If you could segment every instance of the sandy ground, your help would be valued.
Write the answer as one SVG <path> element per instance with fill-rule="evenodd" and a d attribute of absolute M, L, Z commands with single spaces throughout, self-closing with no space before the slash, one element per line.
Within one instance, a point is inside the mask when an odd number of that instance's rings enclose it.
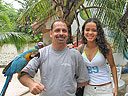
<path fill-rule="evenodd" d="M 7 88 L 5 96 L 40 96 L 38 95 L 33 95 L 30 93 L 24 94 L 26 95 L 20 95 L 27 92 L 28 92 L 29 89 L 21 84 L 18 80 L 17 78 L 17 74 L 14 74 L 12 79 L 10 83 L 9 84 L 8 88 Z M 1 91 L 4 85 L 6 78 L 5 76 L 4 78 L 4 75 L 2 73 L 3 68 L 0 68 L 0 91 Z M 36 78 L 37 78 L 37 77 L 36 76 Z"/>
<path fill-rule="evenodd" d="M 128 73 L 124 73 L 126 74 L 122 74 L 121 77 L 122 80 L 125 81 L 125 87 L 123 89 L 119 90 L 119 96 L 124 96 L 126 92 L 126 87 L 128 84 Z M 128 90 L 127 89 L 127 91 L 128 91 Z"/>
<path fill-rule="evenodd" d="M 25 87 L 18 81 L 17 77 L 17 74 L 15 74 L 12 79 L 10 83 L 6 92 L 5 96 L 40 96 L 38 95 L 33 95 L 27 90 L 29 89 Z M 121 79 L 125 81 L 125 87 L 123 89 L 119 90 L 119 96 L 124 96 L 124 95 L 126 92 L 126 85 L 128 85 L 128 73 L 123 74 L 121 75 Z M 7 78 L 2 75 L 4 74 L 1 74 L 3 69 L 3 68 L 0 68 L 0 91 L 1 91 L 3 86 L 6 79 Z M 38 81 L 39 81 L 38 77 L 36 74 L 35 80 Z"/>

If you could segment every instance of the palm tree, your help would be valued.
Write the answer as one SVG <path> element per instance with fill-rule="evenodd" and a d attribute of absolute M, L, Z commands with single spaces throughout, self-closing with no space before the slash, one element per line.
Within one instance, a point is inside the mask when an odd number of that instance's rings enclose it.
<path fill-rule="evenodd" d="M 0 31 L 0 46 L 4 46 L 2 45 L 6 43 L 7 44 L 14 44 L 16 46 L 17 50 L 18 51 L 20 51 L 23 47 L 24 49 L 25 44 L 29 42 L 30 40 L 29 36 L 26 35 L 22 33 L 18 32 L 8 32 Z M 11 31 L 11 27 L 10 22 L 8 18 L 8 16 L 7 18 L 4 14 L 4 16 L 0 14 L 0 21 L 3 21 L 1 22 L 5 24 L 6 23 L 10 29 Z"/>
<path fill-rule="evenodd" d="M 0 26 L 4 28 L 1 28 L 0 33 L 0 46 L 1 46 L 6 43 L 13 44 L 16 46 L 17 50 L 17 51 L 21 51 L 19 50 L 25 47 L 23 46 L 29 41 L 30 41 L 29 37 L 26 37 L 28 36 L 24 34 L 19 32 L 7 32 L 9 31 L 7 30 L 12 31 L 12 27 L 13 27 L 11 24 L 10 20 L 7 14 L 4 10 L 6 9 L 2 3 L 1 0 L 0 1 L 0 7 L 1 5 L 0 10 Z"/>
<path fill-rule="evenodd" d="M 39 26 L 34 29 L 36 31 L 40 29 L 41 28 L 42 30 L 42 26 L 44 26 L 49 19 L 50 18 L 59 18 L 63 19 L 67 22 L 69 30 L 70 36 L 71 39 L 71 26 L 74 20 L 78 21 L 77 22 L 78 27 L 77 30 L 77 37 L 80 33 L 80 28 L 79 30 L 80 25 L 79 18 L 78 20 L 78 16 L 80 13 L 83 19 L 85 15 L 86 18 L 94 17 L 98 18 L 102 23 L 104 27 L 108 28 L 110 31 L 114 31 L 114 32 L 115 46 L 117 46 L 117 50 L 118 48 L 120 52 L 121 51 L 127 49 L 128 45 L 126 42 L 122 42 L 125 41 L 126 41 L 126 36 L 125 32 L 120 29 L 117 24 L 123 15 L 124 6 L 126 5 L 127 1 L 125 0 L 32 0 L 28 0 L 26 1 L 30 3 L 29 4 L 24 11 L 20 16 L 18 19 L 18 21 L 25 22 L 25 18 L 30 17 L 31 21 L 33 20 L 32 18 L 36 16 L 38 17 L 36 21 L 39 23 Z M 84 16 L 82 16 L 82 15 L 84 11 Z M 122 37 L 124 38 L 120 39 L 118 39 Z M 70 42 L 72 42 L 71 40 L 70 38 Z M 19 0 L 15 0 L 17 1 Z M 120 44 L 117 44 L 118 43 Z"/>

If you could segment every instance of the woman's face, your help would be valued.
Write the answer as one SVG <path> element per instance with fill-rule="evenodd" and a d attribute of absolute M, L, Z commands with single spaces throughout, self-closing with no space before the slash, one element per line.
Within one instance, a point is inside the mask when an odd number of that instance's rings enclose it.
<path fill-rule="evenodd" d="M 97 29 L 96 23 L 92 22 L 88 22 L 85 26 L 84 35 L 87 40 L 87 42 L 94 42 L 95 41 L 98 34 Z"/>

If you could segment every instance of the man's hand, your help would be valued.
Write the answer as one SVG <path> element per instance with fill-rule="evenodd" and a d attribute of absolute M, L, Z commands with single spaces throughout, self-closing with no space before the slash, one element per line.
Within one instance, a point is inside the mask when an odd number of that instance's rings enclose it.
<path fill-rule="evenodd" d="M 35 82 L 34 84 L 33 82 L 33 84 L 29 86 L 30 92 L 35 95 L 39 94 L 43 91 L 47 92 L 46 91 L 46 89 L 44 85 L 40 83 Z"/>

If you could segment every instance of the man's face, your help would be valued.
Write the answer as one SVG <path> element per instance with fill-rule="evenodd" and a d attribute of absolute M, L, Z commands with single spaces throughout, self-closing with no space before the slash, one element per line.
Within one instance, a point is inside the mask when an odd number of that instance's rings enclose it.
<path fill-rule="evenodd" d="M 66 44 L 66 42 L 68 38 L 68 29 L 66 24 L 60 21 L 56 21 L 58 22 L 55 22 L 53 26 L 53 30 L 51 30 L 50 35 L 50 36 L 52 39 L 53 43 L 60 44 Z"/>

